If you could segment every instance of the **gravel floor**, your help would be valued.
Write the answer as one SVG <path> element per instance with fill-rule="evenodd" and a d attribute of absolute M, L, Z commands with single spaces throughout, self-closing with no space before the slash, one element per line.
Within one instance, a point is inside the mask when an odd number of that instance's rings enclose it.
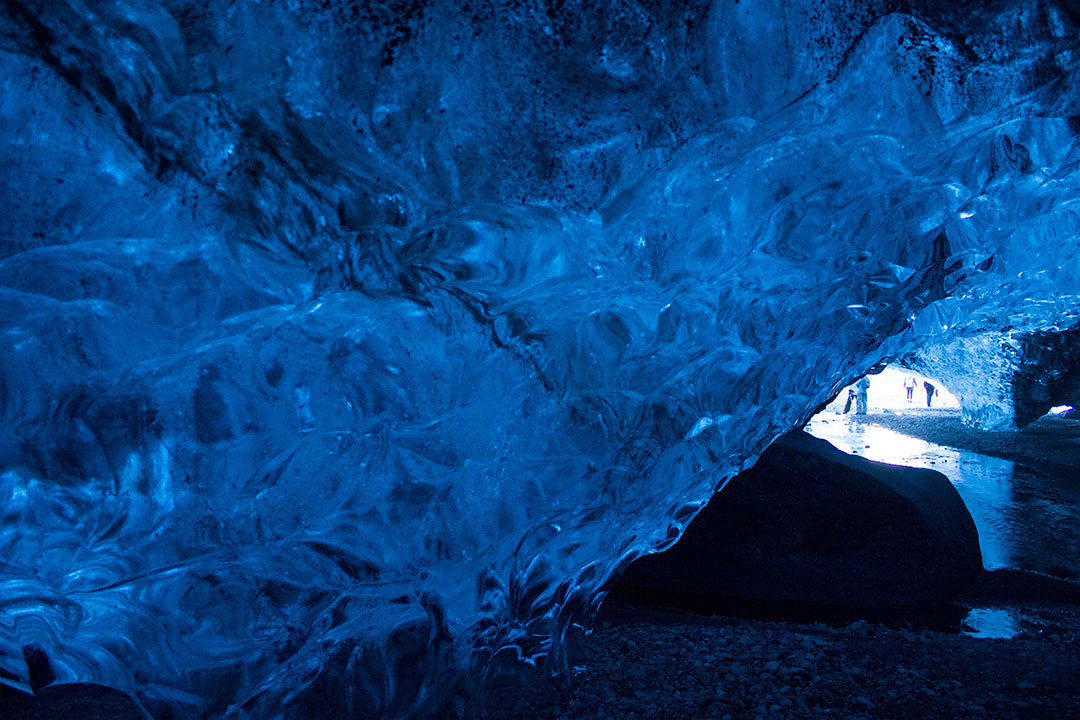
<path fill-rule="evenodd" d="M 511 704 L 497 697 L 485 716 L 492 718 L 562 718 L 580 720 L 627 718 L 842 718 L 847 719 L 982 718 L 1080 718 L 1080 616 L 1073 607 L 1027 607 L 1028 627 L 1021 635 L 1008 640 L 976 638 L 961 634 L 890 628 L 861 621 L 839 628 L 819 624 L 803 625 L 709 617 L 634 607 L 608 607 L 587 643 L 584 668 L 560 693 L 538 693 Z"/>

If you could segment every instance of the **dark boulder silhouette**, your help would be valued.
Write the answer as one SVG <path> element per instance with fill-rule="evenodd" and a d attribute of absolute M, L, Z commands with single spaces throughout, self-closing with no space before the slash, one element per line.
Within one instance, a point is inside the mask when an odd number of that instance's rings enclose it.
<path fill-rule="evenodd" d="M 697 610 L 726 611 L 739 604 L 754 610 L 821 617 L 823 610 L 929 608 L 948 604 L 981 574 L 982 563 L 975 524 L 959 495 L 944 474 L 930 470 L 894 466 L 846 454 L 824 441 L 797 430 L 775 441 L 752 468 L 737 475 L 691 522 L 680 541 L 665 552 L 643 557 L 631 564 L 613 588 L 617 597 L 692 607 Z"/>

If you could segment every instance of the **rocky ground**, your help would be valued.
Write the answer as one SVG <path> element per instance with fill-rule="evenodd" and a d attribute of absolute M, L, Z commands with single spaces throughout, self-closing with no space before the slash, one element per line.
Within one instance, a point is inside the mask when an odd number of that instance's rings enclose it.
<path fill-rule="evenodd" d="M 66 684 L 47 687 L 36 696 L 29 695 L 0 684 L 0 717 L 4 720 L 146 720 L 132 699 L 122 692 L 98 685 L 86 684 Z"/>
<path fill-rule="evenodd" d="M 859 621 L 843 626 L 757 621 L 636 607 L 607 605 L 582 650 L 582 668 L 564 688 L 493 693 L 482 717 L 494 720 L 786 719 L 890 720 L 1006 718 L 1057 719 L 1080 718 L 1080 613 L 1075 605 L 1034 604 L 1013 608 L 1024 615 L 1022 634 L 1007 640 L 978 638 L 959 633 L 886 626 Z M 141 717 L 130 701 L 114 691 L 92 686 L 59 686 L 47 689 L 40 701 L 0 692 L 0 716 L 6 720 L 134 720 Z"/>
<path fill-rule="evenodd" d="M 1074 607 L 1039 605 L 1024 607 L 1025 631 L 1009 640 L 977 638 L 966 634 L 887 627 L 860 621 L 841 627 L 705 617 L 662 610 L 609 606 L 587 642 L 583 669 L 561 693 L 495 699 L 486 716 L 490 718 L 562 718 L 578 720 L 606 720 L 610 718 L 840 718 L 844 719 L 979 718 L 1080 718 L 1080 616 Z"/>

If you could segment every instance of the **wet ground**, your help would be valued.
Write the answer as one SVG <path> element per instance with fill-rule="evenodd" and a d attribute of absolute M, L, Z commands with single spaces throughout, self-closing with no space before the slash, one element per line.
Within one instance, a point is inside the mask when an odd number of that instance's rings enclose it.
<path fill-rule="evenodd" d="M 864 416 L 819 414 L 806 428 L 811 434 L 829 441 L 843 451 L 888 463 L 934 469 L 946 475 L 957 489 L 972 515 L 979 533 L 984 565 L 987 569 L 1010 568 L 1029 570 L 1072 580 L 1080 578 L 1080 485 L 1065 478 L 1009 460 L 931 442 L 882 427 L 873 415 Z"/>
<path fill-rule="evenodd" d="M 825 439 L 843 451 L 877 461 L 933 469 L 946 475 L 962 497 L 977 526 L 984 565 L 989 570 L 1008 568 L 1031 571 L 1070 580 L 1080 578 L 1080 487 L 1068 472 L 1038 469 L 1007 459 L 940 444 L 885 428 L 882 423 L 921 428 L 948 423 L 954 430 L 940 433 L 943 438 L 961 438 L 958 414 L 911 409 L 905 413 L 860 416 L 831 413 L 818 414 L 805 429 L 813 435 Z M 973 607 L 964 619 L 967 632 L 979 638 L 1005 638 L 1015 636 L 1035 619 L 1015 605 Z M 1071 425 L 1058 423 L 1061 447 L 1067 448 L 1071 442 Z M 1038 431 L 1043 439 L 1054 439 L 1053 423 L 1044 423 Z M 1024 436 L 1013 432 L 1003 437 L 1024 444 Z M 1047 467 L 1058 468 L 1067 466 L 1060 462 Z"/>

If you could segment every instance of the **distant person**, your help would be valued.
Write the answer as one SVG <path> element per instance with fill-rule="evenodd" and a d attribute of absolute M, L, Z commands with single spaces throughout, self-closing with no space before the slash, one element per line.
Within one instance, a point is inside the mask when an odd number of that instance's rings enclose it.
<path fill-rule="evenodd" d="M 849 388 L 846 403 L 844 407 L 843 413 L 846 414 L 850 412 L 852 404 L 856 401 L 856 392 L 854 388 Z"/>
<path fill-rule="evenodd" d="M 928 381 L 924 381 L 923 384 L 926 394 L 926 403 L 928 408 L 931 407 L 932 398 L 936 390 L 935 386 Z"/>
<path fill-rule="evenodd" d="M 856 415 L 863 415 L 867 414 L 868 395 L 868 390 L 870 386 L 870 381 L 864 375 L 856 384 Z"/>
<path fill-rule="evenodd" d="M 912 375 L 910 375 L 905 378 L 903 385 L 905 389 L 907 402 L 913 402 L 913 393 L 918 384 L 916 378 Z"/>

